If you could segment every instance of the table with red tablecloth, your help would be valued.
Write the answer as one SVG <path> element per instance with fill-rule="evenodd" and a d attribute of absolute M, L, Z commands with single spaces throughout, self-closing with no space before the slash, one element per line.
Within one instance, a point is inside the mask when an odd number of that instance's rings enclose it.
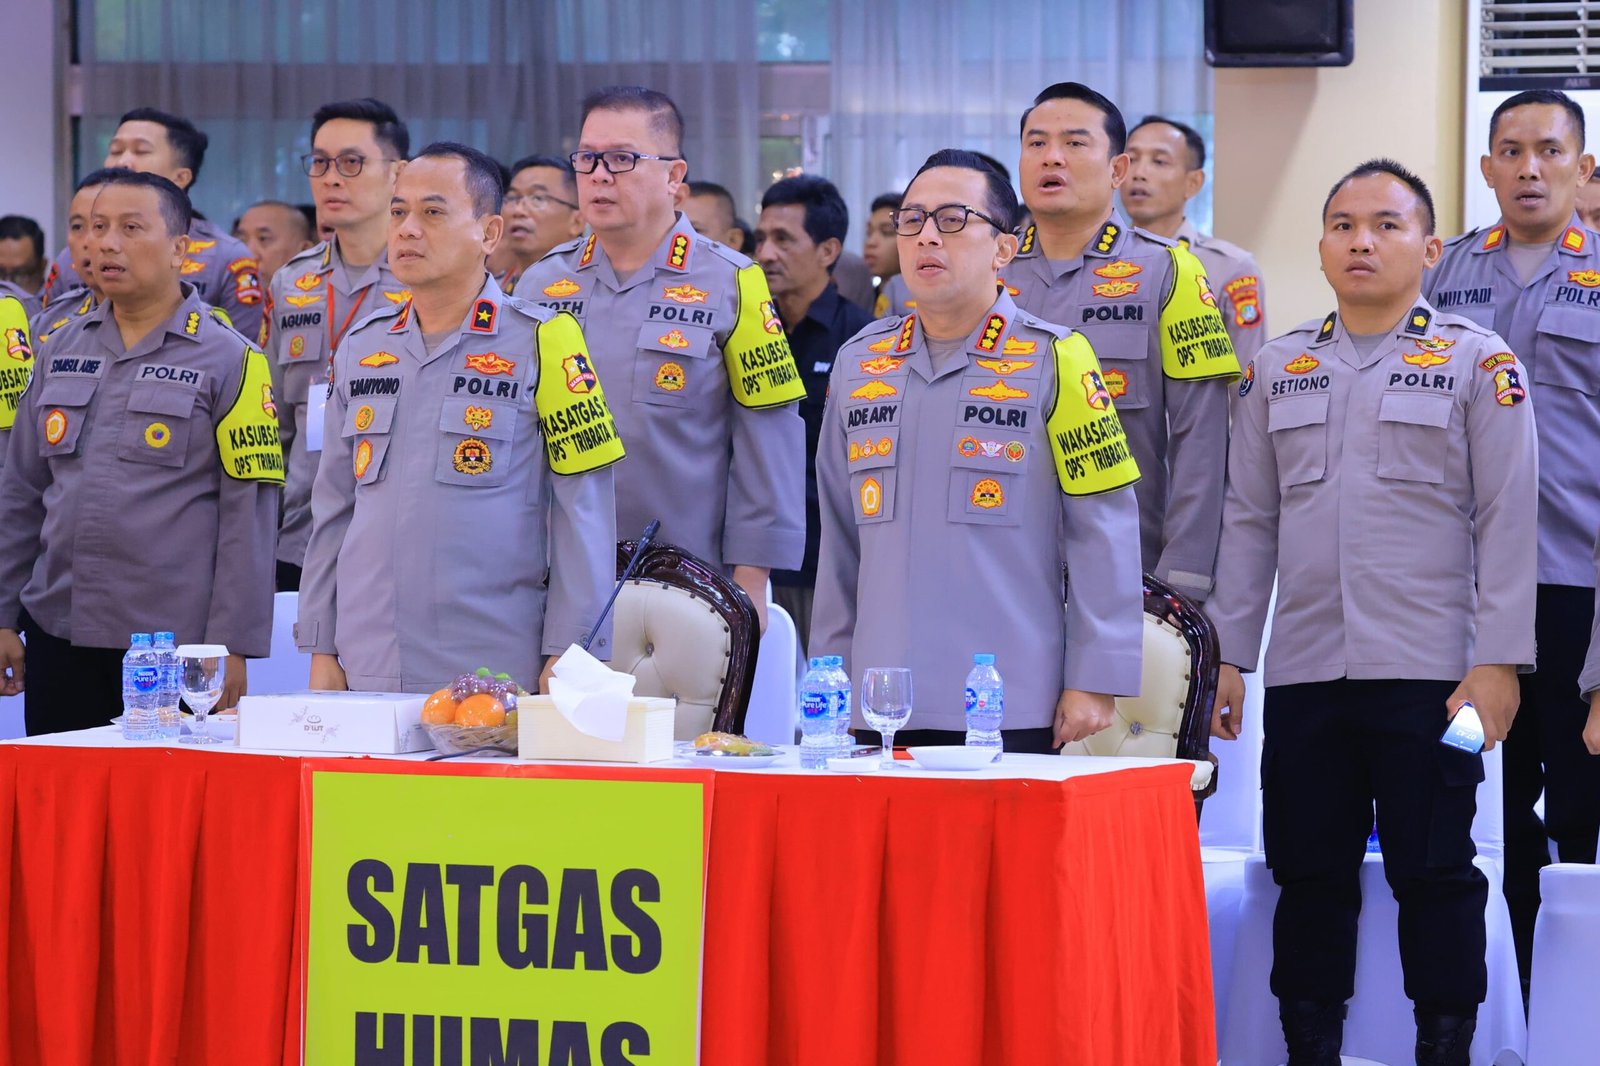
<path fill-rule="evenodd" d="M 1159 765 L 1050 780 L 749 771 L 717 773 L 709 836 L 702 990 L 703 1064 L 1083 1064 L 1087 1066 L 1214 1066 L 1216 1060 L 1204 890 L 1188 767 Z M 161 747 L 58 746 L 0 743 L 0 912 L 0 1060 L 29 1066 L 282 1065 L 300 1062 L 305 781 L 307 769 L 350 769 L 351 761 Z M 672 767 L 615 769 L 507 762 L 439 763 L 374 759 L 359 764 L 376 772 L 672 778 Z"/>

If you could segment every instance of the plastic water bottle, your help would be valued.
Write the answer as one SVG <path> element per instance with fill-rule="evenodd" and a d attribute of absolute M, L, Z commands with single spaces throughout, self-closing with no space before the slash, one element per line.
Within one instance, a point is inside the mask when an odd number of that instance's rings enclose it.
<path fill-rule="evenodd" d="M 158 716 L 157 711 L 161 673 L 152 644 L 151 634 L 146 633 L 132 634 L 130 647 L 124 658 L 122 672 L 123 698 L 122 732 L 125 739 L 135 741 L 154 739 L 157 735 Z"/>
<path fill-rule="evenodd" d="M 802 679 L 800 702 L 802 739 L 801 744 L 802 767 L 815 769 L 824 767 L 827 759 L 836 752 L 835 713 L 837 702 L 837 682 L 831 663 L 834 657 L 822 657 L 810 658 L 809 669 Z"/>
<path fill-rule="evenodd" d="M 835 686 L 833 714 L 834 726 L 834 754 L 842 756 L 849 754 L 853 741 L 848 731 L 852 720 L 852 691 L 850 679 L 843 667 L 843 660 L 841 656 L 829 656 L 828 661 Z"/>
<path fill-rule="evenodd" d="M 997 759 L 1002 749 L 1002 740 L 1000 731 L 1004 705 L 1003 682 L 994 665 L 995 655 L 987 653 L 974 654 L 974 664 L 965 681 L 966 734 L 965 741 L 966 746 L 992 748 Z"/>
<path fill-rule="evenodd" d="M 179 660 L 176 650 L 174 633 L 167 631 L 155 633 L 153 645 L 160 673 L 157 706 L 157 736 L 163 739 L 175 739 L 180 735 L 179 698 Z"/>

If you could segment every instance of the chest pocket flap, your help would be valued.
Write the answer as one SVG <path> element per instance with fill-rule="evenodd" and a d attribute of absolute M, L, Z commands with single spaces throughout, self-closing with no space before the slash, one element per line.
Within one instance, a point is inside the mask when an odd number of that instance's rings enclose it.
<path fill-rule="evenodd" d="M 37 413 L 39 434 L 39 454 L 45 457 L 70 455 L 74 453 L 85 421 L 85 410 L 99 385 L 99 378 L 77 377 L 49 377 L 42 382 Z"/>
<path fill-rule="evenodd" d="M 350 437 L 360 434 L 388 434 L 391 428 L 397 397 L 359 397 L 349 403 L 344 416 L 341 436 Z"/>
<path fill-rule="evenodd" d="M 1454 407 L 1454 398 L 1447 394 L 1386 393 L 1380 401 L 1377 474 L 1381 478 L 1436 484 L 1443 484 L 1445 467 L 1450 450 L 1447 432 Z"/>
<path fill-rule="evenodd" d="M 1569 306 L 1548 305 L 1538 319 L 1539 346 L 1530 361 L 1534 383 L 1575 389 L 1590 395 L 1600 394 L 1600 361 L 1595 358 L 1595 345 L 1600 342 L 1600 309 L 1592 310 Z"/>
<path fill-rule="evenodd" d="M 445 433 L 507 441 L 513 440 L 517 416 L 517 405 L 498 401 L 451 397 L 444 401 L 439 425 L 439 429 Z"/>
<path fill-rule="evenodd" d="M 1327 393 L 1285 397 L 1269 404 L 1268 427 L 1276 454 L 1281 488 L 1320 481 L 1325 476 L 1327 459 L 1327 424 L 1330 398 Z"/>
<path fill-rule="evenodd" d="M 129 393 L 128 414 L 119 439 L 118 454 L 123 460 L 175 468 L 183 465 L 189 444 L 192 414 L 198 394 L 194 388 L 182 385 L 149 382 L 134 384 Z"/>

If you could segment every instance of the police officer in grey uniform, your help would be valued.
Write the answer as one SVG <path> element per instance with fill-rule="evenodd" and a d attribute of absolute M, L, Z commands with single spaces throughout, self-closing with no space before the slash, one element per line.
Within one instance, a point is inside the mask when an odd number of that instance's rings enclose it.
<path fill-rule="evenodd" d="M 1144 569 L 1201 601 L 1211 589 L 1222 502 L 1230 388 L 1240 368 L 1200 261 L 1174 243 L 1133 228 L 1114 210 L 1113 198 L 1127 171 L 1125 125 L 1116 105 L 1088 87 L 1070 81 L 1044 88 L 1022 119 L 1022 196 L 1036 220 L 1023 231 L 1018 256 L 1001 274 L 1023 309 L 1083 332 L 1093 344 L 1140 470 L 1141 543 Z"/>
<path fill-rule="evenodd" d="M 318 109 L 312 120 L 312 151 L 302 159 L 320 219 L 333 230 L 334 236 L 292 258 L 271 280 L 261 342 L 272 364 L 280 398 L 280 429 L 288 462 L 283 516 L 277 552 L 277 584 L 280 591 L 298 589 L 311 525 L 311 494 L 321 448 L 321 409 L 327 394 L 327 368 L 339 341 L 352 326 L 374 312 L 403 304 L 410 294 L 394 276 L 387 262 L 388 210 L 395 177 L 409 149 L 409 130 L 389 106 L 373 98 L 330 103 Z"/>
<path fill-rule="evenodd" d="M 857 685 L 868 666 L 910 666 L 920 698 L 905 743 L 960 743 L 964 724 L 960 692 L 974 652 L 993 651 L 1008 685 L 1003 738 L 1007 750 L 1046 752 L 1099 730 L 1112 721 L 1114 695 L 1138 692 L 1141 662 L 1142 592 L 1133 483 L 1139 476 L 1091 349 L 1082 336 L 1021 311 L 997 284 L 997 272 L 1014 253 L 1016 201 L 1010 186 L 972 152 L 945 150 L 931 156 L 913 180 L 896 215 L 900 261 L 920 305 L 916 315 L 876 321 L 843 346 L 835 362 L 817 457 L 822 536 L 810 646 L 815 654 L 841 653 Z M 1078 574 L 1062 611 L 1062 566 Z"/>
<path fill-rule="evenodd" d="M 1593 610 L 1595 573 L 1589 565 L 1593 536 L 1600 523 L 1600 479 L 1594 470 L 1600 444 L 1600 237 L 1581 226 L 1574 212 L 1577 191 L 1594 169 L 1594 159 L 1584 152 L 1584 112 L 1561 92 L 1538 90 L 1515 95 L 1497 106 L 1490 123 L 1490 149 L 1481 166 L 1503 213 L 1498 224 L 1447 241 L 1443 258 L 1425 280 L 1425 292 L 1436 307 L 1471 319 L 1503 336 L 1526 370 L 1537 402 L 1540 456 L 1537 633 L 1540 669 L 1522 678 L 1523 708 L 1504 754 L 1505 889 L 1524 978 L 1529 971 L 1540 867 L 1549 861 L 1549 840 L 1555 840 L 1561 861 L 1594 863 L 1600 823 L 1600 765 L 1588 756 L 1581 737 L 1587 709 L 1575 690 Z M 1542 826 L 1533 809 L 1542 791 L 1546 815 Z"/>
<path fill-rule="evenodd" d="M 260 278 L 258 264 L 244 244 L 197 214 L 188 235 L 189 244 L 181 271 L 182 280 L 194 286 L 201 299 L 225 311 L 233 327 L 247 337 L 256 338 L 261 322 L 265 279 Z M 113 135 L 103 167 L 121 167 L 164 176 L 187 192 L 198 177 L 209 138 L 185 118 L 152 108 L 137 108 L 125 114 Z M 70 244 L 52 262 L 43 293 L 45 304 L 52 304 L 61 294 L 84 284 L 76 271 Z"/>
<path fill-rule="evenodd" d="M 180 642 L 224 643 L 229 649 L 221 707 L 233 706 L 245 688 L 244 656 L 263 657 L 270 652 L 272 598 L 271 563 L 283 469 L 269 372 L 264 358 L 181 278 L 191 209 L 182 190 L 158 175 L 120 171 L 108 177 L 93 205 L 93 262 L 107 301 L 48 334 L 36 352 L 36 370 L 17 415 L 0 489 L 0 635 L 0 672 L 8 676 L 7 692 L 26 686 L 25 721 L 30 735 L 100 725 L 121 710 L 120 664 L 131 632 L 171 629 Z M 27 633 L 26 653 L 17 634 Z"/>
<path fill-rule="evenodd" d="M 0 291 L 0 470 L 5 466 L 5 450 L 21 399 L 30 379 L 33 363 L 33 346 L 26 308 L 21 300 L 8 292 Z"/>
<path fill-rule="evenodd" d="M 43 303 L 42 296 L 38 293 L 30 293 L 8 281 L 0 281 L 0 298 L 8 298 L 16 300 L 22 308 L 25 315 L 30 319 L 42 309 Z"/>
<path fill-rule="evenodd" d="M 806 395 L 761 269 L 747 258 L 697 233 L 672 204 L 688 165 L 681 159 L 682 117 L 668 96 L 637 86 L 599 90 L 585 101 L 579 149 L 572 157 L 589 238 L 558 247 L 524 273 L 515 288 L 516 295 L 579 318 L 590 340 L 597 369 L 608 386 L 616 419 L 631 458 L 617 473 L 617 524 L 623 536 L 636 536 L 652 518 L 662 521 L 660 536 L 726 572 L 747 592 L 765 629 L 768 571 L 798 567 L 804 549 L 804 428 L 796 403 Z"/>
<path fill-rule="evenodd" d="M 1276 571 L 1277 607 L 1267 652 L 1262 777 L 1267 862 L 1282 890 L 1274 923 L 1273 982 L 1293 1066 L 1338 1064 L 1344 1005 L 1353 990 L 1360 870 L 1374 810 L 1387 878 L 1400 906 L 1401 964 L 1418 1023 L 1417 1063 L 1466 1066 L 1477 1010 L 1486 992 L 1484 909 L 1488 883 L 1472 863 L 1476 787 L 1484 775 L 1481 755 L 1439 743 L 1448 721 L 1469 700 L 1482 720 L 1487 748 L 1504 738 L 1518 704 L 1517 672 L 1534 664 L 1534 525 L 1538 467 L 1532 402 L 1523 367 L 1498 336 L 1468 319 L 1438 312 L 1419 296 L 1423 270 L 1440 255 L 1431 197 L 1422 181 L 1391 160 L 1372 160 L 1340 180 L 1325 206 L 1320 261 L 1338 299 L 1338 311 L 1266 344 L 1246 372 L 1235 411 L 1217 589 L 1207 609 L 1217 627 L 1223 663 L 1212 732 L 1236 738 L 1244 689 L 1240 672 L 1255 666 Z"/>
<path fill-rule="evenodd" d="M 1249 251 L 1216 236 L 1201 233 L 1185 213 L 1185 204 L 1204 188 L 1206 148 L 1202 136 L 1189 125 L 1161 116 L 1146 116 L 1129 132 L 1127 146 L 1130 163 L 1127 179 L 1120 189 L 1122 204 L 1130 220 L 1143 230 L 1178 242 L 1199 258 L 1219 304 L 1226 327 L 1241 364 L 1254 356 L 1266 339 L 1264 287 L 1260 268 Z"/>
<path fill-rule="evenodd" d="M 312 654 L 312 688 L 425 692 L 440 688 L 458 673 L 484 663 L 533 689 L 555 658 L 593 626 L 615 580 L 615 538 L 611 465 L 624 454 L 575 320 L 504 295 L 486 269 L 486 258 L 502 233 L 500 168 L 485 154 L 459 144 L 437 143 L 424 148 L 396 179 L 390 219 L 389 262 L 414 294 L 410 303 L 381 310 L 350 331 L 335 354 L 323 452 L 313 493 L 313 527 L 299 602 L 297 646 Z M 608 659 L 609 627 L 590 649 Z"/>

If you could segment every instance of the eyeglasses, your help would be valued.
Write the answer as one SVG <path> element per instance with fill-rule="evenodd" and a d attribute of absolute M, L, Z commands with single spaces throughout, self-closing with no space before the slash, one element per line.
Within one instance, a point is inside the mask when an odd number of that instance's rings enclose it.
<path fill-rule="evenodd" d="M 677 161 L 683 158 L 678 156 L 656 155 L 623 150 L 612 150 L 604 152 L 578 151 L 570 154 L 569 159 L 575 171 L 581 174 L 593 173 L 602 162 L 609 174 L 620 174 L 634 170 L 638 160 Z"/>
<path fill-rule="evenodd" d="M 368 157 L 353 153 L 342 154 L 336 157 L 330 157 L 312 152 L 300 158 L 306 174 L 311 177 L 320 177 L 326 174 L 331 163 L 335 168 L 338 174 L 344 177 L 353 178 L 360 175 Z M 387 157 L 382 157 L 380 161 L 385 162 L 395 161 Z"/>
<path fill-rule="evenodd" d="M 503 204 L 506 209 L 518 204 L 524 204 L 529 208 L 536 211 L 542 211 L 552 202 L 574 210 L 578 209 L 580 205 L 547 194 L 535 193 L 524 196 L 516 193 L 507 193 L 503 198 Z"/>
<path fill-rule="evenodd" d="M 906 208 L 893 211 L 892 218 L 896 233 L 903 236 L 917 236 L 922 232 L 929 218 L 933 219 L 938 232 L 948 234 L 959 232 L 967 226 L 969 217 L 975 215 L 1000 231 L 1007 232 L 1007 228 L 982 212 L 963 204 L 945 204 L 928 211 L 920 208 Z"/>

